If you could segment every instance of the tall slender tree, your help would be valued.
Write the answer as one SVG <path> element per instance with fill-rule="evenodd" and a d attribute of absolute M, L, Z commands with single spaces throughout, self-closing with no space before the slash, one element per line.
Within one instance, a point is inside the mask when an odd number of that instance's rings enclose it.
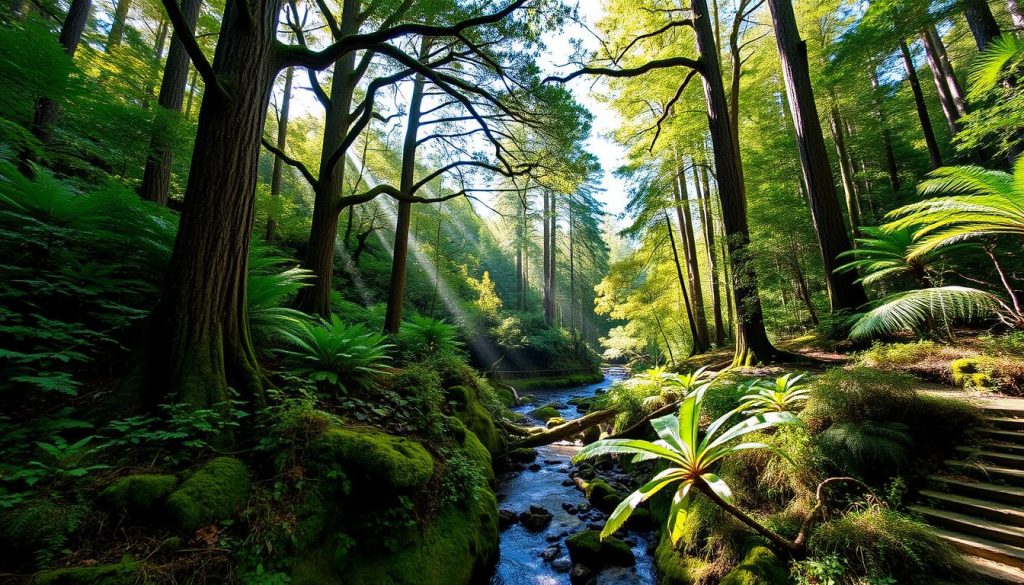
<path fill-rule="evenodd" d="M 72 0 L 62 25 L 59 40 L 65 51 L 70 57 L 74 57 L 88 22 L 91 0 Z M 45 145 L 49 144 L 52 139 L 52 132 L 58 116 L 58 104 L 50 98 L 44 96 L 37 99 L 32 130 L 35 136 Z"/>

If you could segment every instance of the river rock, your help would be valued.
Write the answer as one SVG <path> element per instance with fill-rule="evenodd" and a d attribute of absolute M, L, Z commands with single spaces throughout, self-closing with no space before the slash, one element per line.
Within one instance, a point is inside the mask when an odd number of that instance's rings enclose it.
<path fill-rule="evenodd" d="M 572 568 L 572 564 L 571 560 L 566 557 L 555 559 L 552 563 L 552 567 L 555 571 L 560 572 L 564 572 L 568 571 Z"/>
<path fill-rule="evenodd" d="M 582 564 L 574 564 L 570 572 L 570 582 L 574 585 L 589 585 L 594 579 L 594 575 L 592 571 Z"/>
<path fill-rule="evenodd" d="M 520 514 L 519 519 L 520 523 L 528 530 L 535 532 L 542 530 L 552 521 L 553 515 L 546 509 L 540 506 L 531 505 L 529 510 Z"/>
<path fill-rule="evenodd" d="M 519 521 L 519 517 L 514 511 L 506 509 L 500 509 L 498 515 L 499 530 L 504 530 L 515 524 Z"/>
<path fill-rule="evenodd" d="M 540 471 L 541 467 L 541 465 L 536 463 L 532 463 L 534 464 L 531 464 L 526 468 L 530 470 L 530 471 L 535 472 Z"/>
<path fill-rule="evenodd" d="M 631 566 L 635 564 L 635 558 L 631 549 L 627 544 L 613 537 L 606 538 L 601 540 L 599 530 L 588 530 L 575 534 L 567 539 L 566 543 L 571 559 L 575 562 L 593 570 L 599 570 L 606 566 Z"/>
<path fill-rule="evenodd" d="M 575 485 L 575 483 L 571 478 L 567 478 L 561 482 L 561 485 L 565 487 L 570 487 L 574 485 Z"/>
<path fill-rule="evenodd" d="M 550 562 L 554 560 L 560 556 L 562 551 L 562 547 L 556 544 L 547 548 L 541 552 L 540 556 L 546 561 Z"/>

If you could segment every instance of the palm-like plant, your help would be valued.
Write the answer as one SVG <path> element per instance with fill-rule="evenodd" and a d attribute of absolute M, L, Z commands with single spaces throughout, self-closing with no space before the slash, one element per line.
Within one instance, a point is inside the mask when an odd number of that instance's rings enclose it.
<path fill-rule="evenodd" d="M 1024 236 L 1024 160 L 1017 159 L 1013 174 L 971 166 L 940 168 L 919 186 L 919 191 L 926 195 L 943 195 L 896 209 L 888 215 L 892 220 L 882 228 L 890 233 L 914 229 L 914 238 L 904 254 L 908 262 L 920 262 L 939 252 L 945 252 L 968 241 L 990 239 L 994 236 Z M 1024 307 L 991 246 L 984 246 L 984 250 L 992 262 L 1003 286 L 1005 296 L 986 290 L 963 286 L 930 287 L 898 293 L 885 298 L 876 306 L 859 317 L 851 331 L 851 338 L 862 338 L 920 326 L 924 323 L 993 314 L 1006 324 L 1015 327 L 1024 326 Z"/>
<path fill-rule="evenodd" d="M 741 398 L 744 411 L 749 414 L 762 414 L 772 412 L 780 412 L 795 411 L 808 399 L 810 391 L 808 386 L 803 381 L 805 374 L 795 374 L 790 373 L 777 378 L 773 381 L 765 380 L 756 380 L 750 383 L 746 387 L 747 394 Z"/>
<path fill-rule="evenodd" d="M 299 290 L 307 285 L 312 276 L 311 272 L 296 266 L 285 268 L 289 261 L 272 255 L 261 246 L 254 246 L 250 254 L 246 296 L 249 321 L 254 343 L 257 348 L 269 348 L 278 346 L 283 332 L 297 333 L 301 331 L 301 325 L 308 319 L 304 313 L 291 309 L 286 306 Z"/>
<path fill-rule="evenodd" d="M 666 528 L 674 544 L 681 538 L 693 491 L 701 492 L 746 524 L 785 550 L 795 550 L 799 546 L 783 538 L 734 506 L 731 488 L 712 470 L 717 462 L 738 452 L 753 449 L 772 449 L 767 443 L 737 441 L 749 433 L 781 425 L 799 424 L 799 419 L 791 412 L 771 412 L 752 416 L 726 429 L 725 425 L 740 411 L 742 406 L 713 421 L 701 438 L 699 428 L 703 396 L 709 385 L 705 384 L 684 398 L 678 414 L 661 417 L 650 421 L 660 439 L 653 442 L 629 439 L 605 439 L 583 448 L 572 460 L 578 461 L 609 454 L 634 455 L 634 460 L 663 459 L 670 465 L 620 503 L 609 517 L 601 533 L 602 539 L 612 534 L 622 526 L 638 506 L 664 488 L 671 485 L 675 488 Z"/>
<path fill-rule="evenodd" d="M 298 333 L 286 331 L 281 333 L 293 343 L 295 349 L 280 351 L 289 359 L 291 373 L 349 391 L 350 388 L 369 389 L 376 387 L 379 378 L 391 369 L 386 365 L 390 358 L 388 352 L 392 345 L 388 344 L 385 336 L 371 331 L 361 325 L 347 325 L 335 315 L 329 319 L 318 322 L 302 321 Z"/>
<path fill-rule="evenodd" d="M 435 319 L 423 316 L 413 316 L 402 326 L 402 335 L 415 346 L 419 349 L 429 353 L 446 352 L 455 350 L 464 345 L 457 338 L 457 329 L 443 319 Z"/>
<path fill-rule="evenodd" d="M 915 228 L 887 230 L 877 227 L 864 226 L 860 230 L 866 237 L 856 239 L 859 247 L 842 253 L 839 257 L 853 258 L 836 271 L 858 271 L 861 275 L 859 282 L 868 285 L 903 276 L 910 276 L 923 286 L 932 286 L 927 272 L 928 266 L 935 261 L 935 254 L 929 254 L 912 256 L 910 252 L 915 244 Z"/>

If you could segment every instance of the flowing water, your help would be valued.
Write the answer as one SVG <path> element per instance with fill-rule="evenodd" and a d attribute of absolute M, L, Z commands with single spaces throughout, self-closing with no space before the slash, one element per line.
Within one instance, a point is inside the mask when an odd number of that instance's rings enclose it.
<path fill-rule="evenodd" d="M 605 516 L 593 511 L 585 515 L 586 520 L 564 510 L 563 504 L 578 505 L 586 501 L 584 495 L 575 485 L 563 485 L 571 470 L 570 458 L 581 448 L 579 444 L 563 442 L 537 448 L 539 470 L 508 471 L 498 479 L 499 508 L 519 513 L 528 510 L 532 505 L 545 507 L 554 517 L 544 530 L 532 532 L 517 523 L 502 531 L 500 549 L 501 555 L 490 585 L 562 585 L 570 583 L 565 538 L 579 531 L 603 526 Z M 648 548 L 652 546 L 650 533 L 629 531 L 625 539 L 631 546 L 637 561 L 634 567 L 609 567 L 596 575 L 598 585 L 654 584 L 656 580 L 652 554 Z M 569 420 L 581 417 L 575 406 L 565 404 L 573 397 L 590 397 L 624 376 L 625 372 L 612 370 L 601 383 L 562 389 L 541 390 L 530 392 L 537 397 L 537 403 L 513 409 L 528 416 L 528 412 L 540 404 L 556 403 L 566 407 L 559 409 L 564 419 Z M 557 544 L 561 551 L 550 560 L 542 558 L 541 553 Z"/>

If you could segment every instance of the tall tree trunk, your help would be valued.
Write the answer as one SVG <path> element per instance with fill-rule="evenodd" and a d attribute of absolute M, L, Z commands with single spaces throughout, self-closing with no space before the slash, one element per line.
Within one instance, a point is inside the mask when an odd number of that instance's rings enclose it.
<path fill-rule="evenodd" d="M 76 52 L 88 20 L 88 16 L 91 5 L 91 0 L 72 0 L 68 12 L 62 25 L 59 41 L 68 55 L 73 58 Z M 42 144 L 47 145 L 52 141 L 52 131 L 58 116 L 58 104 L 46 96 L 38 98 L 35 107 L 35 114 L 32 129 L 33 133 Z"/>
<path fill-rule="evenodd" d="M 970 30 L 975 40 L 979 51 L 984 51 L 992 40 L 1000 35 L 999 26 L 986 0 L 961 0 L 961 5 Z"/>
<path fill-rule="evenodd" d="M 892 133 L 888 123 L 888 119 L 881 99 L 879 99 L 880 85 L 875 69 L 872 67 L 870 73 L 870 78 L 874 94 L 873 99 L 882 130 L 882 136 L 883 146 L 888 174 L 890 183 L 893 193 L 898 193 L 901 187 L 898 167 L 892 143 Z"/>
<path fill-rule="evenodd" d="M 168 203 L 173 154 L 173 139 L 174 133 L 169 131 L 166 124 L 158 124 L 154 126 L 140 190 L 140 197 L 165 207 Z M 178 31 L 175 31 L 172 37 L 158 99 L 158 104 L 163 110 L 156 119 L 171 122 L 181 110 L 190 67 L 190 60 Z M 181 0 L 180 9 L 191 34 L 194 29 L 203 0 Z"/>
<path fill-rule="evenodd" d="M 186 119 L 191 118 L 194 99 L 197 91 L 197 79 L 198 71 L 193 68 L 188 82 L 188 94 L 184 112 Z"/>
<path fill-rule="evenodd" d="M 549 194 L 546 188 L 542 193 L 543 202 L 542 211 L 542 236 L 543 240 L 542 249 L 542 257 L 543 304 L 545 321 L 549 326 L 553 324 L 553 318 L 550 301 L 551 296 L 549 275 L 550 277 L 550 250 L 551 242 L 550 225 L 548 218 L 551 212 L 550 207 Z"/>
<path fill-rule="evenodd" d="M 707 165 L 701 165 L 700 171 L 701 175 L 700 182 L 702 186 L 700 199 L 701 221 L 704 233 L 708 265 L 710 273 L 714 323 L 715 331 L 715 346 L 720 347 L 724 346 L 726 334 L 723 319 L 718 268 L 716 257 L 714 235 L 714 222 L 712 210 L 712 200 L 707 169 Z"/>
<path fill-rule="evenodd" d="M 568 294 L 570 317 L 570 329 L 574 340 L 578 340 L 576 328 L 575 293 L 574 245 L 573 230 L 574 211 L 573 208 L 573 197 L 570 193 L 568 201 L 568 233 L 569 255 L 569 290 Z"/>
<path fill-rule="evenodd" d="M 818 325 L 819 321 L 813 301 L 811 296 L 806 278 L 800 264 L 800 255 L 794 245 L 790 241 L 790 249 L 789 260 L 792 271 L 797 284 L 797 294 L 805 306 L 808 311 L 810 320 L 813 325 Z"/>
<path fill-rule="evenodd" d="M 285 152 L 287 141 L 287 129 L 289 118 L 293 76 L 293 68 L 289 67 L 285 73 L 285 81 L 280 108 L 278 112 L 276 146 L 278 150 Z M 274 206 L 280 194 L 284 162 L 281 157 L 275 155 L 271 178 L 270 195 L 271 202 L 269 209 L 264 237 L 267 242 L 275 241 L 277 223 L 274 216 Z"/>
<path fill-rule="evenodd" d="M 549 234 L 550 239 L 549 254 L 549 297 L 550 311 L 552 322 L 559 319 L 557 300 L 557 262 L 556 258 L 557 254 L 557 199 L 556 194 L 553 190 L 550 194 L 550 200 L 549 219 L 550 223 Z"/>
<path fill-rule="evenodd" d="M 774 26 L 786 89 L 800 153 L 804 180 L 807 188 L 812 216 L 824 268 L 826 284 L 832 311 L 855 310 L 867 302 L 867 297 L 855 274 L 847 272 L 837 274 L 835 270 L 842 264 L 837 256 L 852 249 L 839 206 L 811 83 L 805 43 L 800 39 L 791 0 L 767 0 Z"/>
<path fill-rule="evenodd" d="M 945 77 L 956 110 L 961 117 L 967 113 L 964 90 L 949 60 L 945 45 L 935 26 L 931 25 L 926 32 L 931 38 L 931 42 L 936 51 L 939 63 Z"/>
<path fill-rule="evenodd" d="M 177 235 L 168 270 L 165 289 L 152 317 L 146 354 L 146 397 L 151 405 L 171 400 L 196 408 L 222 405 L 228 398 L 228 387 L 240 392 L 241 399 L 256 405 L 263 404 L 262 381 L 250 336 L 246 302 L 246 282 L 261 138 L 273 82 L 280 67 L 275 42 L 280 0 L 254 3 L 250 18 L 239 13 L 240 2 L 227 2 L 212 69 L 229 96 L 209 88 L 202 101 L 190 171 Z"/>
<path fill-rule="evenodd" d="M 117 0 L 112 17 L 112 21 L 106 42 L 105 51 L 109 54 L 112 49 L 121 43 L 124 33 L 128 13 L 131 6 L 132 0 Z"/>
<path fill-rule="evenodd" d="M 932 168 L 937 168 L 943 165 L 942 158 L 930 120 L 923 94 L 910 51 L 905 41 L 900 40 L 900 49 L 905 69 L 914 97 L 917 111 L 928 150 Z"/>
<path fill-rule="evenodd" d="M 154 61 L 152 69 L 152 78 L 148 80 L 142 98 L 142 104 L 143 108 L 148 108 L 150 100 L 154 92 L 156 74 L 163 56 L 164 49 L 170 29 L 170 23 L 167 19 L 162 17 L 157 28 L 154 50 Z"/>
<path fill-rule="evenodd" d="M 853 168 L 847 152 L 843 122 L 837 106 L 831 106 L 830 111 L 830 127 L 837 154 L 847 210 L 853 237 L 860 237 L 860 208 L 853 179 Z"/>
<path fill-rule="evenodd" d="M 707 351 L 706 347 L 700 348 L 699 333 L 697 329 L 690 296 L 688 292 L 686 281 L 684 277 L 674 236 L 674 228 L 666 210 L 664 213 L 665 224 L 668 234 L 679 285 L 684 304 L 691 337 L 691 355 L 695 355 L 702 352 Z M 668 340 L 666 336 L 666 344 Z"/>
<path fill-rule="evenodd" d="M 1024 30 L 1024 14 L 1017 0 L 1007 0 L 1007 8 L 1011 18 L 1014 28 L 1018 31 Z"/>
<path fill-rule="evenodd" d="M 398 206 L 391 275 L 388 292 L 384 326 L 384 333 L 397 334 L 401 328 L 404 294 L 406 285 L 411 215 L 411 202 L 407 200 L 400 200 Z M 405 196 L 411 196 L 415 181 L 417 136 L 421 118 L 421 108 L 425 86 L 425 78 L 418 74 L 414 80 L 413 89 L 410 101 L 403 147 L 400 186 L 400 192 Z M 429 51 L 430 39 L 424 38 L 421 45 L 420 57 L 425 58 Z"/>
<path fill-rule="evenodd" d="M 342 210 L 341 200 L 347 161 L 345 155 L 332 164 L 330 160 L 345 138 L 351 123 L 351 110 L 356 83 L 355 64 L 356 53 L 350 52 L 335 64 L 328 104 L 325 104 L 326 114 L 317 184 L 314 187 L 314 205 L 306 258 L 306 268 L 312 271 L 314 278 L 311 284 L 299 292 L 298 307 L 305 312 L 326 317 L 331 313 L 330 299 L 334 268 L 334 257 L 338 233 L 339 216 Z M 342 38 L 358 32 L 360 0 L 344 0 L 340 29 Z M 396 333 L 400 324 L 401 307 L 395 307 L 399 321 L 393 323 Z M 389 296 L 397 294 L 401 303 L 401 292 L 391 290 Z M 404 258 L 401 267 L 404 284 Z M 404 238 L 408 238 L 408 225 Z M 411 150 L 415 153 L 415 144 Z"/>
<path fill-rule="evenodd" d="M 711 24 L 706 0 L 692 0 L 691 4 L 694 15 L 695 42 L 702 69 L 702 78 L 720 196 L 732 270 L 731 280 L 736 312 L 736 343 L 733 364 L 737 366 L 773 362 L 788 357 L 772 345 L 765 330 L 761 300 L 758 292 L 756 272 L 747 249 L 749 242 L 749 232 L 741 163 L 731 127 L 727 102 L 723 86 L 717 46 Z"/>
<path fill-rule="evenodd" d="M 957 110 L 945 72 L 942 66 L 938 50 L 934 39 L 929 30 L 925 29 L 919 33 L 925 50 L 926 59 L 930 68 L 944 116 L 951 136 L 955 136 L 959 130 L 958 125 L 960 114 Z"/>
<path fill-rule="evenodd" d="M 682 161 L 678 161 L 676 181 L 674 192 L 676 216 L 679 224 L 685 263 L 686 263 L 692 313 L 691 317 L 695 324 L 697 335 L 694 339 L 694 352 L 703 353 L 710 349 L 710 345 L 698 263 L 687 189 L 685 169 Z"/>

